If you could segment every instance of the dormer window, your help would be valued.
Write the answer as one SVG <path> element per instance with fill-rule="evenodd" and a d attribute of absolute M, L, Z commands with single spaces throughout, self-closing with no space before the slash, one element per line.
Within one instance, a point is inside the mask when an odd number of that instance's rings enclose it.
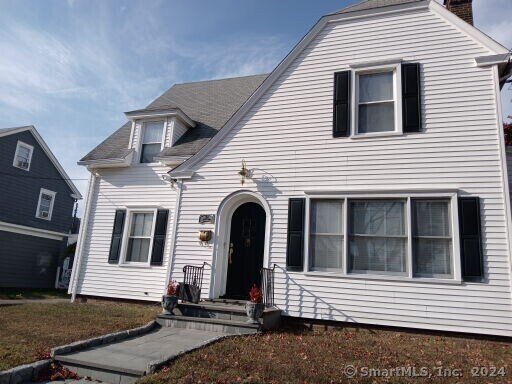
<path fill-rule="evenodd" d="M 140 163 L 153 163 L 156 156 L 162 150 L 162 146 L 164 127 L 164 121 L 155 121 L 151 122 L 145 122 L 144 124 L 142 140 L 141 148 L 141 152 Z"/>
<path fill-rule="evenodd" d="M 13 162 L 13 166 L 20 169 L 24 170 L 29 171 L 33 152 L 33 146 L 27 144 L 21 141 L 18 141 L 16 150 Z"/>

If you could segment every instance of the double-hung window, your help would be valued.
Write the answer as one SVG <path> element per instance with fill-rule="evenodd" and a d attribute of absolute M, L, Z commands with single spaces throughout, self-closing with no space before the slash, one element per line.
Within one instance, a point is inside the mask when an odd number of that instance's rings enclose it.
<path fill-rule="evenodd" d="M 314 271 L 332 271 L 341 270 L 343 262 L 342 258 L 344 242 L 343 219 L 343 206 L 344 202 L 341 200 L 311 200 L 310 246 L 311 251 L 310 258 L 310 269 Z"/>
<path fill-rule="evenodd" d="M 37 207 L 36 212 L 36 217 L 42 219 L 47 220 L 51 220 L 56 192 L 41 188 Z"/>
<path fill-rule="evenodd" d="M 125 262 L 130 263 L 147 263 L 149 259 L 149 256 L 153 240 L 155 211 L 131 211 L 129 217 L 127 243 L 126 247 Z"/>
<path fill-rule="evenodd" d="M 412 199 L 413 215 L 413 226 L 412 230 L 414 257 L 413 263 L 415 276 L 425 277 L 452 278 L 453 274 L 452 266 L 452 240 L 450 226 L 450 204 L 449 200 L 443 199 Z"/>
<path fill-rule="evenodd" d="M 458 276 L 455 272 L 454 247 L 458 246 L 453 235 L 456 216 L 456 195 L 439 193 L 432 196 L 420 195 L 401 195 L 397 197 L 373 197 L 364 195 L 336 197 L 309 197 L 308 230 L 306 247 L 308 256 L 307 271 L 352 274 L 392 275 L 401 278 L 424 278 L 453 279 Z"/>
<path fill-rule="evenodd" d="M 164 121 L 157 121 L 153 122 L 148 122 L 144 123 L 141 148 L 141 152 L 140 163 L 153 163 L 156 156 L 160 152 L 162 148 L 162 144 L 164 128 Z"/>
<path fill-rule="evenodd" d="M 32 146 L 20 141 L 18 141 L 14 158 L 13 162 L 13 166 L 17 168 L 29 171 L 33 152 L 33 146 Z"/>
<path fill-rule="evenodd" d="M 357 117 L 356 134 L 363 134 L 395 131 L 397 126 L 395 113 L 396 109 L 395 90 L 395 71 L 386 70 L 381 72 L 366 72 L 356 73 L 357 95 L 357 108 L 356 115 Z"/>

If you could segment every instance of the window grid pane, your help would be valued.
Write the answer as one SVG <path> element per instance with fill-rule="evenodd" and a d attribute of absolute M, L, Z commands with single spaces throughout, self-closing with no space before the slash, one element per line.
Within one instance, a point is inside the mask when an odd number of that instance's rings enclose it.
<path fill-rule="evenodd" d="M 413 213 L 413 225 L 412 234 L 414 239 L 413 244 L 413 252 L 414 276 L 421 277 L 453 277 L 452 264 L 452 241 L 450 225 L 450 204 L 449 200 L 444 200 L 412 199 Z"/>
<path fill-rule="evenodd" d="M 387 72 L 369 73 L 363 73 L 358 75 L 358 107 L 357 111 L 358 115 L 357 132 L 358 134 L 395 131 L 395 111 L 394 88 L 394 71 Z"/>
<path fill-rule="evenodd" d="M 405 275 L 407 271 L 407 241 L 405 211 L 405 200 L 354 200 L 349 202 L 350 217 L 349 264 L 349 271 L 366 273 L 373 272 Z"/>
<path fill-rule="evenodd" d="M 311 200 L 310 239 L 310 257 L 309 266 L 312 271 L 319 270 L 342 270 L 343 266 L 343 249 L 344 245 L 343 234 L 343 200 Z"/>
<path fill-rule="evenodd" d="M 161 143 L 162 139 L 163 131 L 163 126 L 164 122 L 163 121 L 161 122 L 149 122 L 144 124 L 144 129 L 143 144 L 154 143 Z"/>
<path fill-rule="evenodd" d="M 126 256 L 126 262 L 148 262 L 150 244 L 152 235 L 153 220 L 154 216 L 153 212 L 145 212 L 141 213 L 133 213 L 132 216 Z"/>

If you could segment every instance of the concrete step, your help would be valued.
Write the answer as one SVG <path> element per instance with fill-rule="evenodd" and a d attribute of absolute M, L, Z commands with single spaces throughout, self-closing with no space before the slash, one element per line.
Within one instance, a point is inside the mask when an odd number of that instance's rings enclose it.
<path fill-rule="evenodd" d="M 237 323 L 242 324 L 246 324 L 248 319 L 245 307 L 245 302 L 241 303 L 236 301 L 216 300 L 205 300 L 197 304 L 189 303 L 180 303 L 174 310 L 172 314 L 175 318 L 184 317 L 189 321 L 193 322 L 197 320 L 201 323 L 204 324 L 204 321 L 199 321 L 201 319 L 206 319 L 219 320 L 210 324 L 222 324 L 231 327 Z M 281 315 L 281 311 L 276 308 L 266 308 L 262 316 L 259 320 L 260 323 L 259 330 L 273 330 L 279 327 Z M 172 326 L 178 323 L 167 322 L 168 326 Z M 198 329 L 204 329 L 204 325 L 201 325 Z"/>
<path fill-rule="evenodd" d="M 157 317 L 157 323 L 163 327 L 184 328 L 194 330 L 213 332 L 223 333 L 231 335 L 242 335 L 259 333 L 258 332 L 261 328 L 261 324 L 253 324 L 242 321 L 197 317 L 192 317 L 180 315 L 168 315 L 162 314 Z"/>

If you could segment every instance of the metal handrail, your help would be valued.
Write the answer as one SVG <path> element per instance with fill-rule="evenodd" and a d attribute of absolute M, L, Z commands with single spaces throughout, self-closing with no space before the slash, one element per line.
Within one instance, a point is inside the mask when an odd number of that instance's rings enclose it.
<path fill-rule="evenodd" d="M 261 289 L 263 296 L 263 302 L 266 307 L 274 307 L 274 273 L 276 265 L 275 263 L 272 268 L 261 268 Z"/>

